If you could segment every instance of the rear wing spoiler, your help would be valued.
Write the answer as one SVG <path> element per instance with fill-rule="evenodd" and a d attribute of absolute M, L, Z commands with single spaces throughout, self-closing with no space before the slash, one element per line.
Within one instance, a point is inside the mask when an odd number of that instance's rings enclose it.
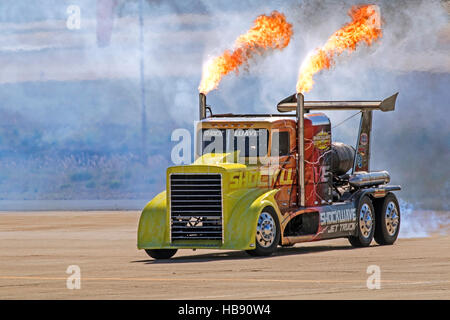
<path fill-rule="evenodd" d="M 297 141 L 298 159 L 298 202 L 303 208 L 305 205 L 305 159 L 304 136 L 304 114 L 310 110 L 361 110 L 361 120 L 352 173 L 358 171 L 369 171 L 370 153 L 370 137 L 372 126 L 372 110 L 379 110 L 386 112 L 395 110 L 395 105 L 398 93 L 382 101 L 304 101 L 304 95 L 300 92 L 281 101 L 277 106 L 278 112 L 289 112 L 296 111 L 298 137 Z"/>
<path fill-rule="evenodd" d="M 359 110 L 363 111 L 380 110 L 384 112 L 394 111 L 398 92 L 390 97 L 384 100 L 380 101 L 304 101 L 304 111 L 311 110 Z M 285 99 L 278 103 L 277 108 L 279 112 L 283 113 L 288 112 L 292 112 L 297 110 L 297 93 Z"/>

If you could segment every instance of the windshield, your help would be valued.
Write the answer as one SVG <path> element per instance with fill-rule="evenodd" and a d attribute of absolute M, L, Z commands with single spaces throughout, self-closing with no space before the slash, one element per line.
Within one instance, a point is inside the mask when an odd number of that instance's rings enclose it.
<path fill-rule="evenodd" d="M 209 153 L 223 153 L 239 151 L 239 157 L 262 157 L 267 155 L 268 151 L 268 129 L 202 129 L 200 138 L 201 144 L 201 155 Z"/>

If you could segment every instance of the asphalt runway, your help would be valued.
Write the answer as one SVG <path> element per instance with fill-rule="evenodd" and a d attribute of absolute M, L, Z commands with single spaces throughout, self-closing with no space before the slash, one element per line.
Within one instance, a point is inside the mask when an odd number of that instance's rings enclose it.
<path fill-rule="evenodd" d="M 196 250 L 180 250 L 171 260 L 155 261 L 136 248 L 136 232 L 139 215 L 137 211 L 101 211 L 97 212 L 28 212 L 0 213 L 0 299 L 450 299 L 450 246 L 449 225 L 426 238 L 400 239 L 392 246 L 379 246 L 375 244 L 369 248 L 353 249 L 346 239 L 342 239 L 297 245 L 291 248 L 280 248 L 275 256 L 264 258 L 254 258 L 240 251 Z M 79 266 L 81 289 L 67 289 L 68 266 Z M 369 266 L 380 267 L 380 289 L 368 289 L 367 280 L 372 274 L 367 272 Z"/>

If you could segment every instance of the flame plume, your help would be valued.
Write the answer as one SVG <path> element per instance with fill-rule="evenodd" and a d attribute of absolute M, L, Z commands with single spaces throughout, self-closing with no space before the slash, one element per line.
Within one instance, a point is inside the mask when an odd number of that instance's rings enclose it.
<path fill-rule="evenodd" d="M 350 53 L 354 51 L 360 42 L 364 42 L 369 46 L 375 41 L 382 37 L 381 22 L 379 7 L 375 5 L 364 5 L 360 6 L 354 6 L 349 10 L 349 15 L 353 20 L 334 33 L 328 40 L 323 47 L 316 49 L 314 53 L 306 58 L 302 64 L 299 72 L 299 76 L 297 84 L 297 93 L 304 93 L 312 89 L 314 83 L 313 76 L 320 71 L 324 69 L 328 69 L 334 65 L 334 57 L 340 55 L 346 50 Z"/>
<path fill-rule="evenodd" d="M 206 94 L 217 88 L 222 78 L 226 75 L 233 71 L 239 72 L 239 67 L 246 63 L 256 54 L 262 55 L 266 50 L 273 49 L 284 49 L 289 43 L 293 33 L 292 25 L 286 21 L 286 17 L 281 13 L 274 11 L 269 16 L 263 15 L 257 17 L 252 28 L 246 33 L 238 37 L 235 42 L 233 51 L 227 50 L 220 56 L 213 59 L 206 63 L 203 69 L 202 78 L 199 88 L 199 92 Z"/>

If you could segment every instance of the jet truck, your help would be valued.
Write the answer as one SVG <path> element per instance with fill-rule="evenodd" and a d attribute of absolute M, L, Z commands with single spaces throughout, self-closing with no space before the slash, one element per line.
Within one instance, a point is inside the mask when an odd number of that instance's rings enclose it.
<path fill-rule="evenodd" d="M 391 245 L 396 241 L 400 227 L 400 208 L 394 192 L 402 188 L 397 185 L 390 185 L 390 174 L 386 171 L 370 171 L 372 113 L 394 111 L 398 93 L 381 101 L 305 101 L 303 94 L 299 93 L 282 100 L 277 106 L 277 114 L 213 114 L 204 94 L 199 95 L 199 120 L 196 124 L 195 160 L 192 164 L 168 167 L 166 174 L 166 189 L 149 202 L 143 210 L 139 222 L 137 238 L 137 246 L 155 259 L 169 259 L 180 249 L 211 249 L 244 250 L 252 256 L 267 256 L 273 254 L 279 246 L 292 246 L 297 243 L 340 238 L 347 238 L 353 247 L 368 247 L 374 239 L 379 245 Z M 333 141 L 330 119 L 324 114 L 325 110 L 356 110 L 361 116 L 356 144 L 352 146 Z"/>

